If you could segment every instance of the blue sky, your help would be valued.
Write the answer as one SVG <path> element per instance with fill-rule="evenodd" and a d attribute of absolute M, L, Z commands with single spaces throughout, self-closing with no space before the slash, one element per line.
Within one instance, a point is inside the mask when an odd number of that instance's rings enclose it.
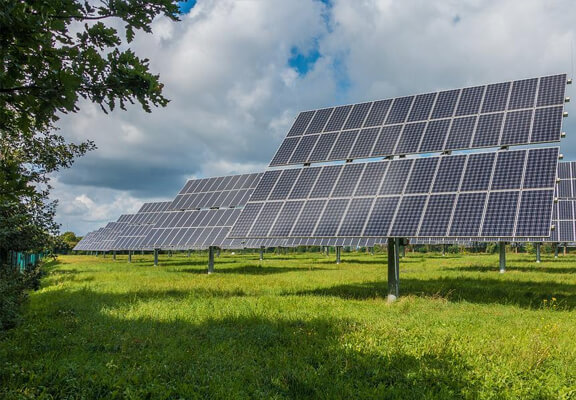
<path fill-rule="evenodd" d="M 280 1 L 199 0 L 181 3 L 182 21 L 176 24 L 161 18 L 153 23 L 153 34 L 138 34 L 132 46 L 139 55 L 150 59 L 152 71 L 160 74 L 170 105 L 148 114 L 133 106 L 126 112 L 116 111 L 107 115 L 88 102 L 82 104 L 79 113 L 63 116 L 60 122 L 61 133 L 71 140 L 94 139 L 99 149 L 78 160 L 73 167 L 55 176 L 53 198 L 60 200 L 57 215 L 63 229 L 82 234 L 99 227 L 125 213 L 135 212 L 144 201 L 171 200 L 188 178 L 259 171 L 265 168 L 298 112 L 307 109 L 564 72 L 573 75 L 571 47 L 575 41 L 573 1 L 565 0 L 450 0 L 439 2 L 424 0 L 393 1 L 389 0 L 302 0 Z M 567 107 L 572 116 L 564 121 L 568 136 L 561 144 L 566 159 L 576 160 L 576 112 Z"/>

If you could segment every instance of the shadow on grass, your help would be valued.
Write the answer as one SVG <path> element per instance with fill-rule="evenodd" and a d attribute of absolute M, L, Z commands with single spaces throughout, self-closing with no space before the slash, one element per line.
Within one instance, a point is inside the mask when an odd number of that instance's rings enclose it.
<path fill-rule="evenodd" d="M 104 309 L 129 307 L 134 298 L 147 299 L 157 297 L 157 292 L 142 292 L 121 295 L 83 291 L 50 291 L 40 294 L 40 299 L 49 315 L 36 317 L 37 330 L 31 336 L 29 327 L 21 331 L 22 345 L 7 349 L 12 362 L 0 365 L 0 378 L 5 384 L 2 390 L 5 395 L 16 397 L 24 391 L 31 397 L 38 396 L 61 398 L 100 398 L 115 393 L 117 397 L 144 398 L 284 398 L 313 399 L 317 398 L 408 399 L 430 398 L 459 399 L 477 391 L 477 380 L 471 376 L 471 368 L 463 358 L 448 348 L 432 349 L 417 357 L 393 349 L 377 351 L 372 347 L 350 345 L 341 338 L 349 334 L 352 339 L 360 328 L 355 322 L 342 319 L 272 319 L 254 316 L 223 317 L 199 321 L 175 320 L 167 321 L 151 318 L 127 319 L 103 313 Z M 185 296 L 180 292 L 174 292 L 173 297 Z"/>
<path fill-rule="evenodd" d="M 421 297 L 441 297 L 454 302 L 466 301 L 471 303 L 512 305 L 524 308 L 535 309 L 542 309 L 543 299 L 549 300 L 553 297 L 557 299 L 559 309 L 572 310 L 576 307 L 576 286 L 572 285 L 553 282 L 526 282 L 492 279 L 455 278 L 423 279 L 404 279 L 400 277 L 400 296 L 411 295 Z M 377 298 L 386 298 L 388 292 L 387 281 L 334 286 L 308 291 L 302 291 L 295 294 L 302 295 L 333 296 L 345 299 L 352 299 L 361 300 Z"/>
<path fill-rule="evenodd" d="M 294 268 L 295 267 L 263 266 L 255 266 L 228 267 L 215 265 L 215 274 L 234 274 L 257 275 L 266 275 L 286 273 L 298 271 L 300 272 L 307 271 L 318 271 L 329 270 L 331 269 L 318 267 L 311 264 L 310 268 L 306 267 Z M 181 273 L 180 272 L 195 274 L 207 274 L 207 267 L 202 268 L 188 268 L 169 270 L 167 272 Z"/>
<path fill-rule="evenodd" d="M 562 274 L 572 274 L 576 273 L 576 267 L 572 268 L 554 267 L 547 267 L 542 264 L 536 264 L 532 266 L 520 265 L 506 265 L 506 271 L 530 272 L 539 273 Z M 445 267 L 441 270 L 448 271 L 478 272 L 498 272 L 500 268 L 496 265 L 494 266 L 474 266 L 452 267 Z"/>

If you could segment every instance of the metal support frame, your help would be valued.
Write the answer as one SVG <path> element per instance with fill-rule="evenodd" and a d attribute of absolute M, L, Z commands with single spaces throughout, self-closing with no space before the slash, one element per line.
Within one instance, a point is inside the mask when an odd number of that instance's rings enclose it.
<path fill-rule="evenodd" d="M 499 272 L 503 274 L 506 270 L 506 243 L 504 242 L 499 242 Z"/>
<path fill-rule="evenodd" d="M 158 266 L 158 259 L 159 253 L 159 249 L 154 249 L 154 266 Z"/>
<path fill-rule="evenodd" d="M 391 302 L 395 301 L 399 295 L 399 256 L 398 239 L 392 238 L 388 238 L 387 251 L 388 249 L 388 301 Z"/>
<path fill-rule="evenodd" d="M 565 241 L 563 248 L 563 255 L 566 256 L 567 254 L 567 244 Z"/>
<path fill-rule="evenodd" d="M 113 250 L 113 259 L 115 262 L 116 258 L 116 252 L 117 251 Z"/>
<path fill-rule="evenodd" d="M 132 252 L 130 249 L 128 252 L 128 263 L 131 263 L 132 261 Z"/>
<path fill-rule="evenodd" d="M 264 246 L 261 246 L 259 250 L 259 261 L 263 261 L 264 259 Z"/>
<path fill-rule="evenodd" d="M 400 252 L 399 250 L 399 256 L 402 258 L 406 257 L 405 256 L 405 245 L 403 244 L 398 244 Z M 398 243 L 398 240 L 397 241 Z"/>
<path fill-rule="evenodd" d="M 446 244 L 442 244 L 442 256 L 445 256 L 446 254 Z"/>
<path fill-rule="evenodd" d="M 536 263 L 540 263 L 541 261 L 541 243 L 537 243 L 535 244 L 536 248 Z"/>
<path fill-rule="evenodd" d="M 213 246 L 210 246 L 208 249 L 208 274 L 212 274 L 214 271 L 214 250 L 215 250 Z"/>
<path fill-rule="evenodd" d="M 188 250 L 187 253 L 187 257 L 190 258 L 191 256 L 191 250 Z"/>
<path fill-rule="evenodd" d="M 558 258 L 559 248 L 559 243 L 554 243 L 554 258 L 556 259 Z"/>
<path fill-rule="evenodd" d="M 326 252 L 326 256 L 329 256 L 330 254 L 330 246 L 326 246 L 325 248 Z"/>
<path fill-rule="evenodd" d="M 342 247 L 341 246 L 337 246 L 336 249 L 336 264 L 340 264 L 341 262 L 341 251 Z"/>

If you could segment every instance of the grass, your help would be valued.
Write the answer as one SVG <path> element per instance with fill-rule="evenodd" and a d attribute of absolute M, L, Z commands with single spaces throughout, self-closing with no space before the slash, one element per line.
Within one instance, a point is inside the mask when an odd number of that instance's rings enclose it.
<path fill-rule="evenodd" d="M 49 272 L 40 291 L 31 294 L 23 325 L 0 336 L 0 398 L 85 398 L 170 399 L 187 398 L 239 399 L 335 398 L 418 399 L 576 399 L 576 257 L 570 255 L 556 259 L 544 255 L 542 264 L 535 264 L 533 255 L 508 255 L 508 273 L 499 275 L 497 255 L 462 255 L 408 254 L 401 262 L 401 298 L 394 304 L 387 304 L 385 256 L 343 252 L 343 264 L 335 265 L 334 258 L 315 253 L 280 255 L 267 254 L 261 267 L 256 254 L 224 254 L 216 260 L 216 274 L 206 275 L 206 254 L 162 256 L 160 267 L 153 267 L 151 256 L 134 256 L 130 265 L 124 255 L 114 262 L 110 257 L 64 256 Z"/>

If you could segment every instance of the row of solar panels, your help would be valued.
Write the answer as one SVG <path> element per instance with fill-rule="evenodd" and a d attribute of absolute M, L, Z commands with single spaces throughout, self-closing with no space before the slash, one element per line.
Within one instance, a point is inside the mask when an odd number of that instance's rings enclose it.
<path fill-rule="evenodd" d="M 263 173 L 189 180 L 172 202 L 145 204 L 137 214 L 123 217 L 86 237 L 76 248 L 87 250 L 105 246 L 110 250 L 169 248 L 241 247 L 315 245 L 368 245 L 381 242 L 387 237 L 432 238 L 473 238 L 521 240 L 559 235 L 560 229 L 551 231 L 554 196 L 569 199 L 576 193 L 572 186 L 575 175 L 571 166 L 560 168 L 566 178 L 556 185 L 559 149 L 542 147 L 512 151 L 507 146 L 559 141 L 564 110 L 565 74 L 544 77 L 305 112 L 299 115 L 270 165 L 300 164 L 298 168 L 270 169 Z M 445 150 L 468 149 L 505 145 L 501 150 L 452 155 Z M 401 158 L 354 163 L 351 159 L 395 155 Z M 441 155 L 419 157 L 402 155 L 443 151 Z M 348 162 L 310 167 L 310 162 L 343 161 Z"/>

